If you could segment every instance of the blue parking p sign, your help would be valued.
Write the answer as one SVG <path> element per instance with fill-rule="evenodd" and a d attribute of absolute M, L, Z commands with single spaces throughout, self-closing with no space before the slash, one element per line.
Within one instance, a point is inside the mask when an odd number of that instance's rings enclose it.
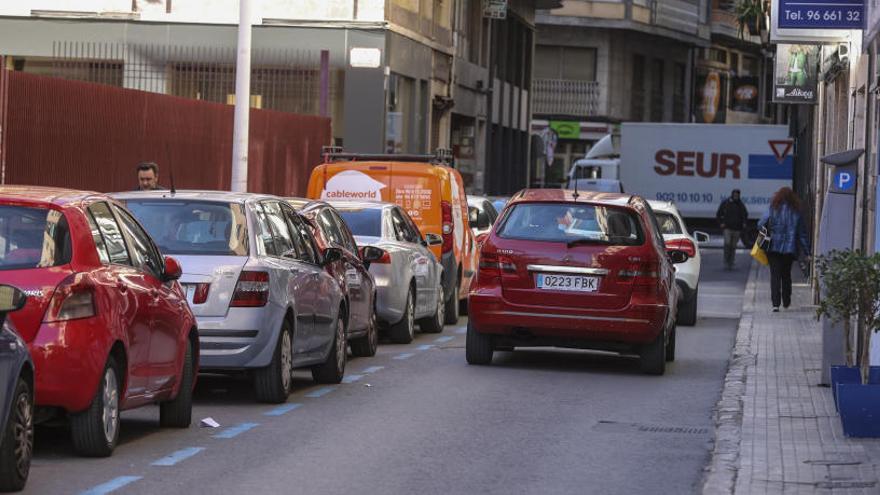
<path fill-rule="evenodd" d="M 787 29 L 863 29 L 865 24 L 865 0 L 779 0 L 778 13 L 778 28 Z"/>
<path fill-rule="evenodd" d="M 835 188 L 841 191 L 847 191 L 855 186 L 855 177 L 853 173 L 849 171 L 840 171 L 835 174 L 833 179 Z"/>

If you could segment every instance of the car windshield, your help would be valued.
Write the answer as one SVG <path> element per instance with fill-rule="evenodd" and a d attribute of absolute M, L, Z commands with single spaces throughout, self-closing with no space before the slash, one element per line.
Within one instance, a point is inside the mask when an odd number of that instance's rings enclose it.
<path fill-rule="evenodd" d="M 503 238 L 555 242 L 576 242 L 631 246 L 643 244 L 642 230 L 634 214 L 622 209 L 605 207 L 600 205 L 578 204 L 519 203 L 515 205 L 500 228 L 497 235 Z"/>
<path fill-rule="evenodd" d="M 662 212 L 655 212 L 658 224 L 660 229 L 660 233 L 664 235 L 669 235 L 682 234 L 683 232 L 680 224 L 677 219 L 673 214 Z"/>
<path fill-rule="evenodd" d="M 247 228 L 246 217 L 242 206 L 233 203 L 177 200 L 129 200 L 126 205 L 151 235 L 161 251 L 166 254 L 191 255 L 240 256 L 248 255 Z"/>
<path fill-rule="evenodd" d="M 71 258 L 71 245 L 68 224 L 64 214 L 59 211 L 50 209 L 14 206 L 0 206 L 0 270 L 6 270 L 53 267 L 69 263 Z"/>
<path fill-rule="evenodd" d="M 347 224 L 353 235 L 358 236 L 365 236 L 380 237 L 382 234 L 382 212 L 378 209 L 341 209 L 337 211 Z"/>

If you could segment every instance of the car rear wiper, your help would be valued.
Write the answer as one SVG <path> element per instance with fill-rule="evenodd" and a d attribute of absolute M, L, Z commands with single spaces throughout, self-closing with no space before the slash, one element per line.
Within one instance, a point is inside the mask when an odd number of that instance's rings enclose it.
<path fill-rule="evenodd" d="M 567 248 L 575 247 L 576 246 L 586 244 L 606 244 L 610 242 L 606 239 L 579 238 L 579 239 L 572 240 L 567 242 Z"/>

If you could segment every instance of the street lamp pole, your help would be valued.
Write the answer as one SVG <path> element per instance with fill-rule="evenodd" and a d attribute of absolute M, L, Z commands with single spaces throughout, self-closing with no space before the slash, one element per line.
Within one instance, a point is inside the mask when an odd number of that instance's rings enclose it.
<path fill-rule="evenodd" d="M 236 192 L 246 192 L 248 180 L 249 113 L 250 109 L 251 42 L 252 20 L 251 4 L 253 0 L 240 0 L 240 13 L 238 31 L 236 71 L 235 100 L 233 141 L 231 191 Z"/>

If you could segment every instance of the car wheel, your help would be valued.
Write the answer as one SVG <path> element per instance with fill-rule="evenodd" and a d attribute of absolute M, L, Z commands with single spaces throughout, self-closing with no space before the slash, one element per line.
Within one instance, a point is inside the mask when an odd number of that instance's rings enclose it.
<path fill-rule="evenodd" d="M 665 373 L 666 361 L 666 350 L 665 331 L 660 333 L 654 341 L 643 346 L 640 351 L 640 368 L 643 373 L 654 375 L 662 375 Z"/>
<path fill-rule="evenodd" d="M 258 401 L 268 403 L 281 403 L 286 401 L 292 388 L 292 367 L 293 357 L 292 334 L 289 322 L 286 318 L 283 324 L 272 360 L 269 366 L 256 370 L 254 377 L 255 392 Z"/>
<path fill-rule="evenodd" d="M 390 337 L 393 342 L 399 344 L 407 344 L 411 343 L 414 337 L 414 314 L 415 310 L 414 303 L 415 298 L 413 289 L 410 289 L 407 296 L 403 316 L 399 322 L 391 326 L 390 331 Z"/>
<path fill-rule="evenodd" d="M 677 323 L 683 326 L 694 326 L 697 321 L 698 289 L 693 292 L 693 297 L 679 305 L 677 316 Z"/>
<path fill-rule="evenodd" d="M 192 407 L 193 385 L 195 376 L 193 343 L 188 340 L 180 379 L 180 386 L 177 396 L 172 400 L 160 403 L 160 426 L 164 427 L 179 428 L 187 428 L 191 425 L 192 413 Z"/>
<path fill-rule="evenodd" d="M 466 359 L 469 365 L 487 365 L 491 363 L 494 351 L 493 340 L 491 335 L 483 334 L 477 331 L 469 321 L 467 326 L 466 345 Z"/>
<path fill-rule="evenodd" d="M 71 431 L 74 450 L 81 455 L 91 457 L 106 457 L 111 455 L 118 441 L 120 401 L 121 390 L 120 383 L 120 373 L 114 358 L 110 356 L 106 365 L 96 393 L 89 408 L 85 411 L 71 416 Z"/>
<path fill-rule="evenodd" d="M 665 362 L 673 362 L 675 359 L 676 337 L 677 330 L 675 324 L 674 324 L 669 336 L 666 346 L 665 353 Z"/>
<path fill-rule="evenodd" d="M 446 324 L 453 325 L 457 324 L 460 316 L 459 282 L 457 278 L 453 283 L 452 290 L 452 294 L 448 301 L 446 301 L 445 308 L 445 317 L 444 321 Z"/>
<path fill-rule="evenodd" d="M 23 378 L 19 378 L 17 382 L 10 412 L 3 438 L 3 442 L 0 446 L 0 491 L 19 491 L 23 489 L 28 478 L 32 457 L 34 436 L 33 421 L 33 397 L 29 385 Z"/>
<path fill-rule="evenodd" d="M 445 320 L 445 305 L 444 292 L 441 284 L 438 290 L 439 290 L 437 306 L 434 315 L 428 318 L 426 318 L 420 321 L 420 326 L 421 330 L 427 333 L 439 333 L 443 331 Z"/>
<path fill-rule="evenodd" d="M 343 312 L 341 308 L 337 320 L 335 334 L 331 350 L 326 360 L 323 364 L 314 367 L 311 369 L 313 378 L 317 383 L 332 384 L 337 384 L 341 382 L 344 376 L 347 357 L 347 347 L 345 335 L 345 326 L 342 319 Z"/>
<path fill-rule="evenodd" d="M 378 348 L 378 323 L 374 312 L 371 318 L 371 322 L 366 335 L 350 342 L 352 354 L 357 357 L 370 357 L 375 356 Z"/>

